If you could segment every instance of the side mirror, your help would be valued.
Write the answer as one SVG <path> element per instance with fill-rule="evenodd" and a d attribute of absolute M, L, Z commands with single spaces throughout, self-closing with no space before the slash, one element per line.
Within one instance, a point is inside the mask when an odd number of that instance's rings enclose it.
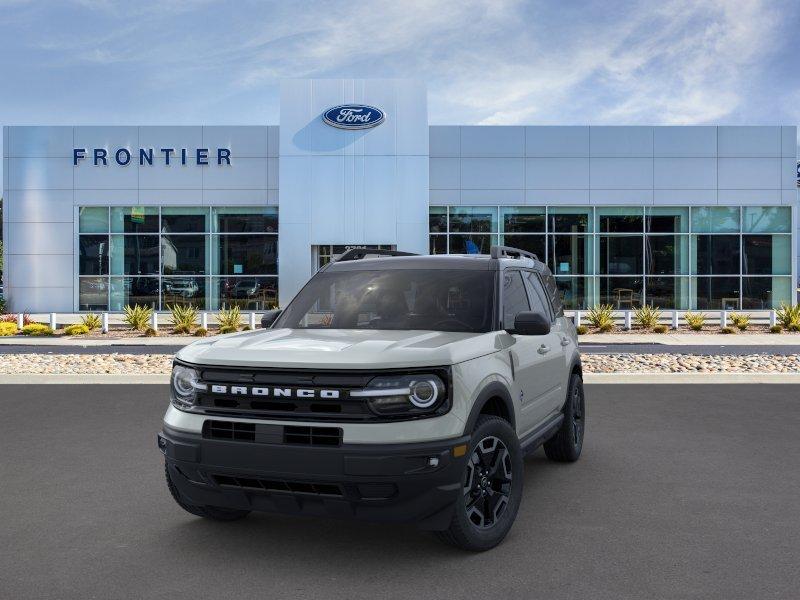
<path fill-rule="evenodd" d="M 550 333 L 551 327 L 550 319 L 546 317 L 541 313 L 529 311 L 524 311 L 517 314 L 514 323 L 514 329 L 510 333 L 521 335 L 546 335 Z"/>
<path fill-rule="evenodd" d="M 261 324 L 262 328 L 266 329 L 271 327 L 272 325 L 282 313 L 282 309 L 274 309 L 264 313 L 261 319 Z"/>

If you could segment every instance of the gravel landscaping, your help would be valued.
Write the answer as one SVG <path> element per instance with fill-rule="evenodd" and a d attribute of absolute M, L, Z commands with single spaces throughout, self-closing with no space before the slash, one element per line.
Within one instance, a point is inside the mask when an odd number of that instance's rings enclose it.
<path fill-rule="evenodd" d="M 615 354 L 584 354 L 583 359 L 584 371 L 588 373 L 755 373 L 800 373 L 800 354 L 783 354 L 756 353 L 744 355 L 639 354 L 619 353 Z M 127 354 L 123 353 L 101 354 L 73 354 L 57 355 L 29 353 L 25 354 L 0 354 L 0 374 L 116 374 L 125 375 L 148 374 L 168 374 L 171 368 L 172 354 Z"/>

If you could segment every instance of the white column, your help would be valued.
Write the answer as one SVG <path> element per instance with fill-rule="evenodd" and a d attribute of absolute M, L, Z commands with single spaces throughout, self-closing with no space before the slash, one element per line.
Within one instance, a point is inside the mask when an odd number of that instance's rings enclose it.
<path fill-rule="evenodd" d="M 200 319 L 200 327 L 207 330 L 208 328 L 208 313 L 206 312 L 201 312 Z"/>
<path fill-rule="evenodd" d="M 627 330 L 631 330 L 632 328 L 632 317 L 631 312 L 630 310 L 626 310 L 625 312 L 624 310 L 624 329 Z"/>
<path fill-rule="evenodd" d="M 56 329 L 56 325 L 57 317 L 56 313 L 50 313 L 49 322 L 49 327 L 54 330 Z"/>
<path fill-rule="evenodd" d="M 720 327 L 726 327 L 727 325 L 727 312 L 726 310 L 722 310 L 720 314 Z"/>
<path fill-rule="evenodd" d="M 103 312 L 105 313 L 102 313 L 102 333 L 108 333 L 109 331 L 109 315 L 107 312 Z"/>
<path fill-rule="evenodd" d="M 256 313 L 252 311 L 249 315 L 249 326 L 251 330 L 255 330 L 256 326 Z"/>
<path fill-rule="evenodd" d="M 677 330 L 679 327 L 679 315 L 677 310 L 673 310 L 672 313 L 672 329 Z"/>
<path fill-rule="evenodd" d="M 22 329 L 24 325 L 24 315 L 21 311 L 17 316 L 17 325 L 18 329 Z"/>
<path fill-rule="evenodd" d="M 153 311 L 151 319 L 151 327 L 156 331 L 158 331 L 158 313 L 155 311 Z"/>
<path fill-rule="evenodd" d="M 773 308 L 773 310 L 770 310 L 769 317 L 769 323 L 771 327 L 776 325 L 777 323 L 777 319 L 776 312 Z"/>
<path fill-rule="evenodd" d="M 574 313 L 574 323 L 577 328 L 581 325 L 581 311 L 579 310 L 575 310 Z"/>

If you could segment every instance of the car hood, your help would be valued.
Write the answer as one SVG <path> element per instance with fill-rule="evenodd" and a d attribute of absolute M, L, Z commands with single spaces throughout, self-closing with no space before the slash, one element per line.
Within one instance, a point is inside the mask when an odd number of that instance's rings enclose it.
<path fill-rule="evenodd" d="M 451 365 L 492 353 L 500 349 L 497 332 L 479 334 L 455 332 L 423 331 L 316 329 L 268 329 L 221 336 L 196 342 L 179 351 L 175 358 L 189 363 L 203 365 L 268 367 L 287 368 L 346 368 L 350 369 L 414 367 Z"/>

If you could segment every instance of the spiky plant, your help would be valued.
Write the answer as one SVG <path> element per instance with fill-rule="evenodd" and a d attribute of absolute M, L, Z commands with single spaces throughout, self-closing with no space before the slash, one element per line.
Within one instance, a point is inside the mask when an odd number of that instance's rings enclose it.
<path fill-rule="evenodd" d="M 132 329 L 138 331 L 145 331 L 149 326 L 150 321 L 152 317 L 153 309 L 150 307 L 136 304 L 132 308 L 129 304 L 124 307 L 124 314 L 123 321 Z"/>
<path fill-rule="evenodd" d="M 693 313 L 687 311 L 684 315 L 684 319 L 691 330 L 696 331 L 701 331 L 704 325 L 707 318 L 707 315 L 703 313 Z"/>
<path fill-rule="evenodd" d="M 658 325 L 661 317 L 661 311 L 658 307 L 654 307 L 649 305 L 645 305 L 635 310 L 634 320 L 636 324 L 645 329 L 651 329 Z"/>
<path fill-rule="evenodd" d="M 776 312 L 776 317 L 779 324 L 781 324 L 784 329 L 791 330 L 792 326 L 800 326 L 800 304 L 794 306 L 782 303 L 780 307 Z"/>
<path fill-rule="evenodd" d="M 89 313 L 81 317 L 81 324 L 87 327 L 89 331 L 101 328 L 102 324 L 101 317 L 98 315 L 93 313 Z"/>
<path fill-rule="evenodd" d="M 170 317 L 174 333 L 183 334 L 190 334 L 192 330 L 197 324 L 198 316 L 198 312 L 197 308 L 191 305 L 182 305 L 176 304 L 168 308 L 171 313 Z"/>
<path fill-rule="evenodd" d="M 230 308 L 221 310 L 216 316 L 217 323 L 219 324 L 219 329 L 220 333 L 231 333 L 239 331 L 242 325 L 240 308 L 237 306 L 233 306 Z"/>
<path fill-rule="evenodd" d="M 613 307 L 607 304 L 605 305 L 601 304 L 590 308 L 587 313 L 587 321 L 593 326 L 597 328 L 601 331 L 610 331 L 614 328 Z"/>

